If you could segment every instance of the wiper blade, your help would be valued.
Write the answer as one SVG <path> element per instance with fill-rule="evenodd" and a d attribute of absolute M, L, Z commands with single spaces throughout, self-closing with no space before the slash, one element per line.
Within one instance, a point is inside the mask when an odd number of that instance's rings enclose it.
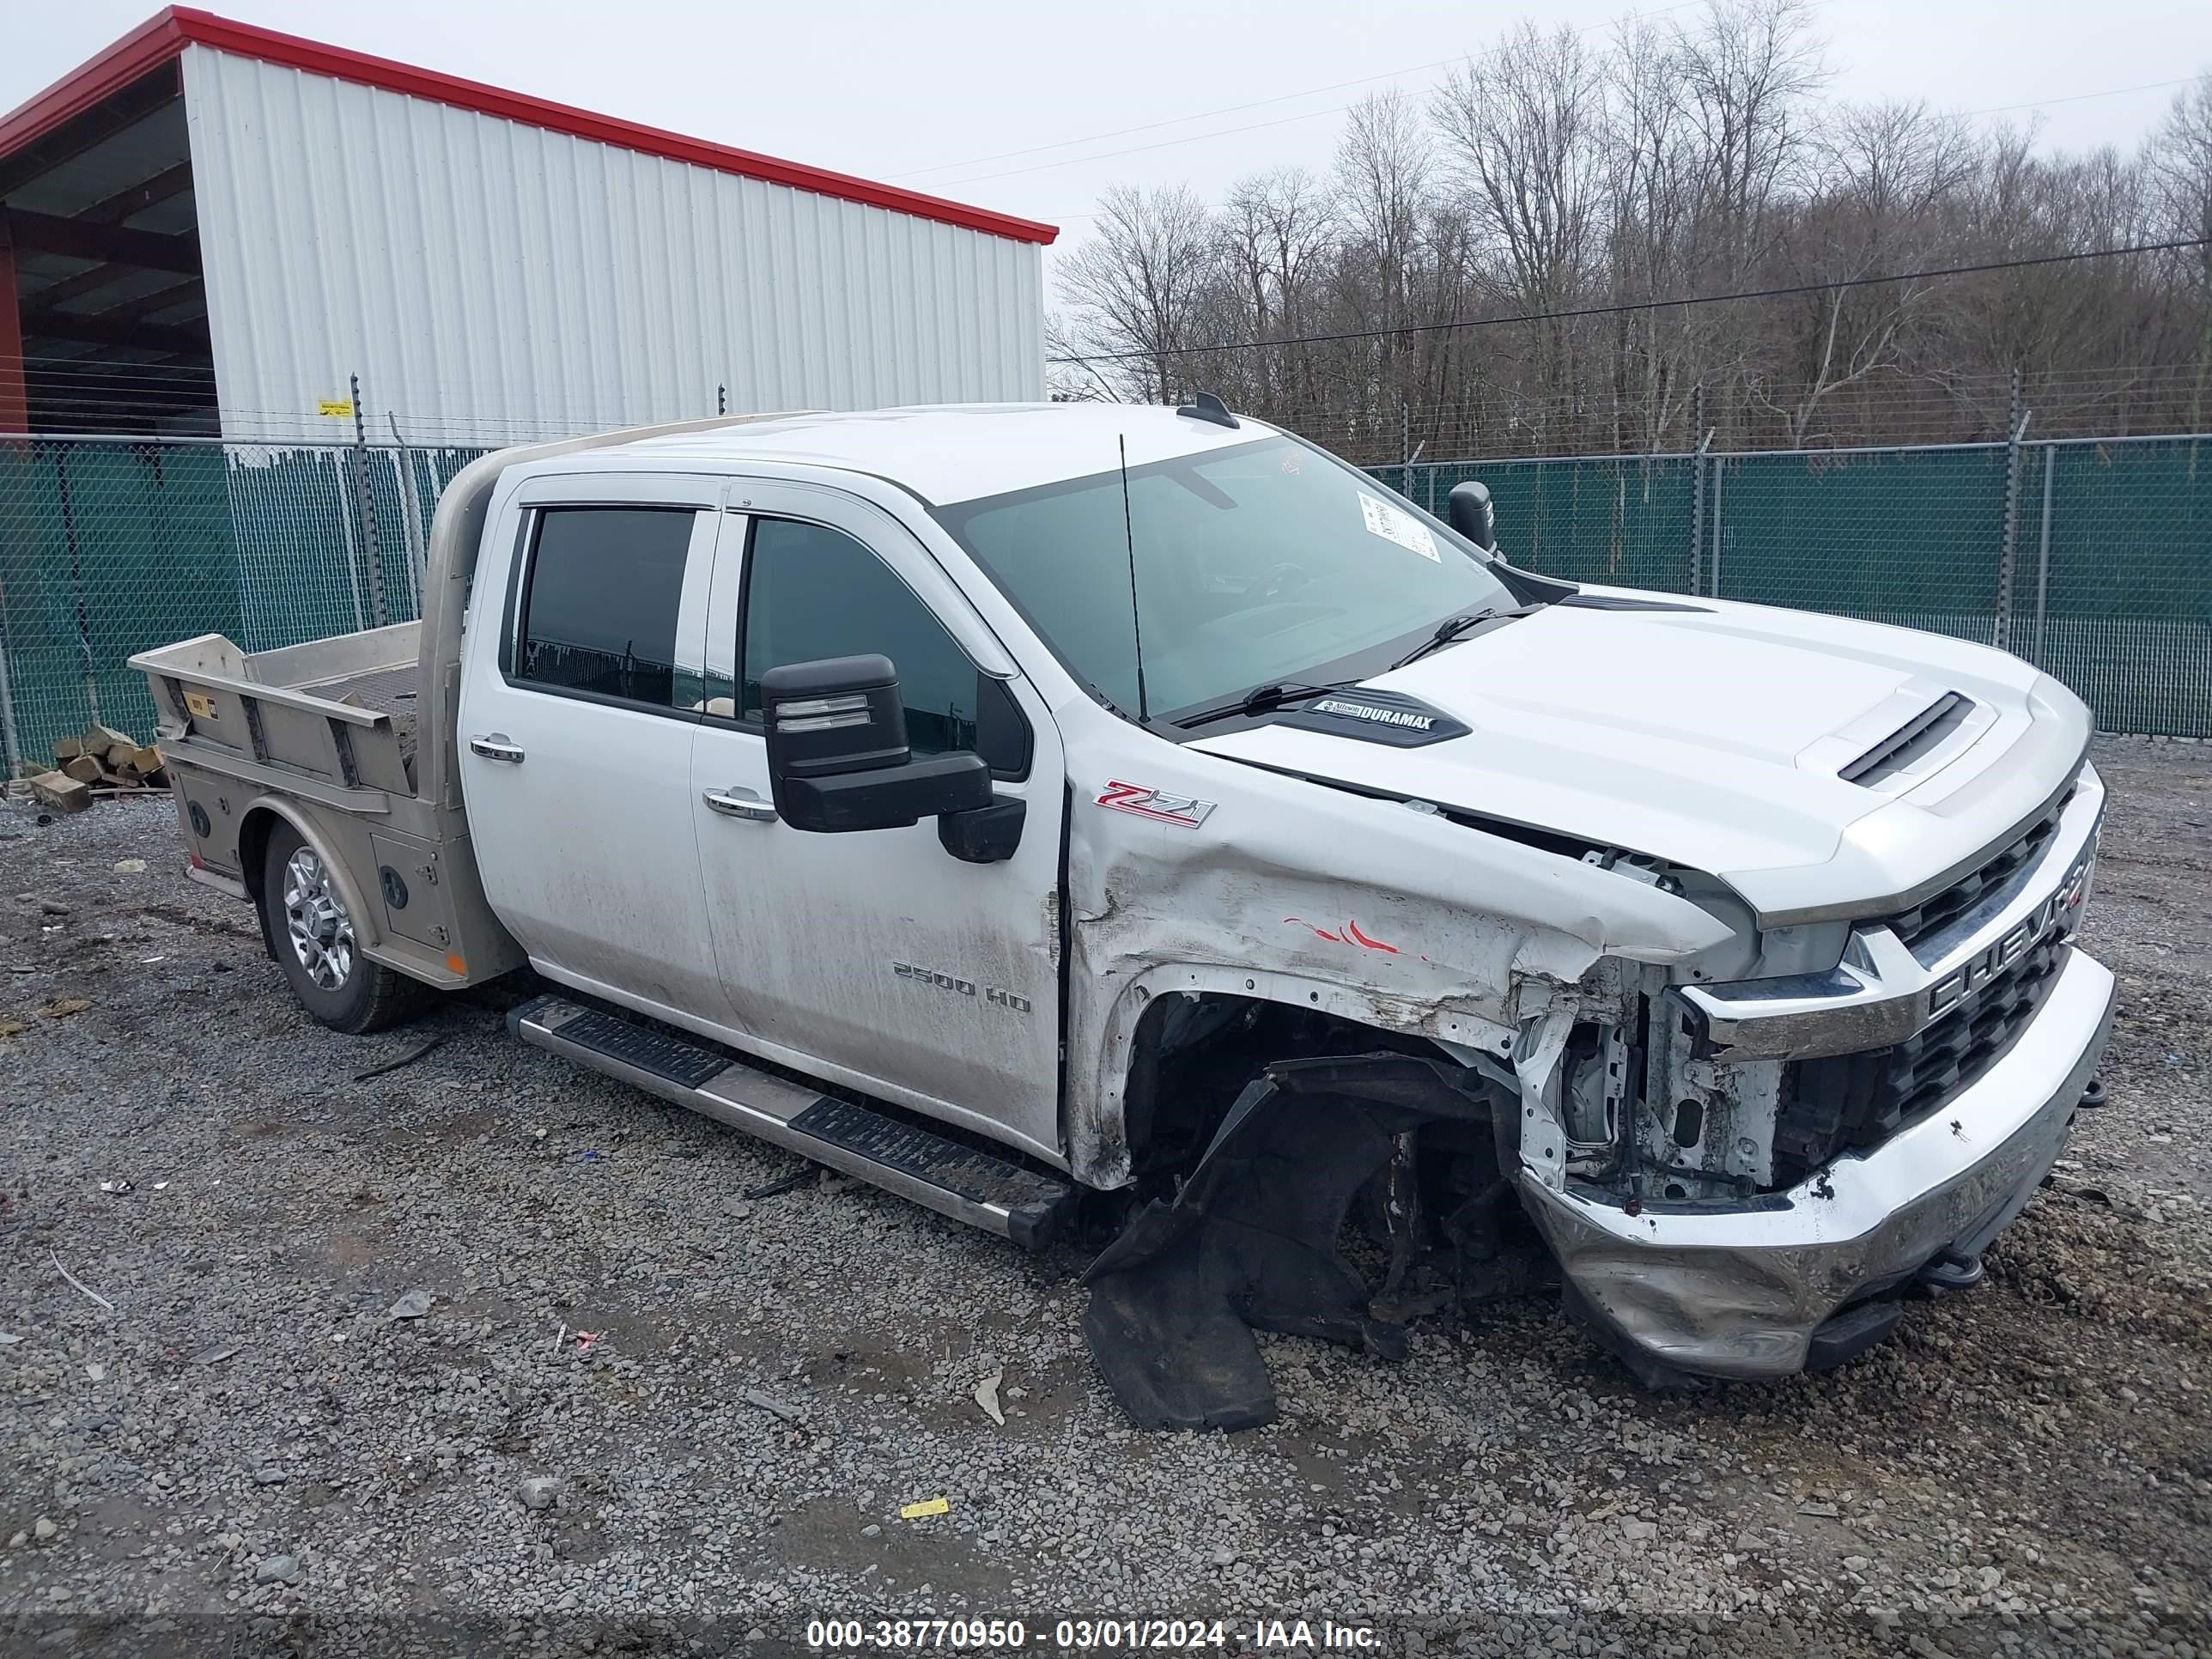
<path fill-rule="evenodd" d="M 1527 605 L 1504 610 L 1492 608 L 1451 616 L 1438 624 L 1430 637 L 1390 665 L 1392 670 L 1402 667 L 1454 642 L 1480 623 L 1492 620 L 1522 617 L 1540 607 Z"/>
<path fill-rule="evenodd" d="M 1174 721 L 1177 726 L 1188 729 L 1236 716 L 1257 716 L 1310 698 L 1325 696 L 1358 684 L 1358 680 L 1347 680 L 1324 684 L 1269 684 L 1256 687 L 1237 701 L 1199 712 Z"/>

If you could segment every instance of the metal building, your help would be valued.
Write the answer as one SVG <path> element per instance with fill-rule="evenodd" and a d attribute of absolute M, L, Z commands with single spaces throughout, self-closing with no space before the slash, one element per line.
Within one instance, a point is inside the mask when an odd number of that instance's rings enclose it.
<path fill-rule="evenodd" d="M 372 438 L 468 446 L 730 410 L 1041 398 L 1044 386 L 1041 251 L 1054 228 L 603 116 L 182 8 L 169 9 L 0 120 L 0 432 L 198 434 L 288 444 L 354 436 L 354 380 Z"/>

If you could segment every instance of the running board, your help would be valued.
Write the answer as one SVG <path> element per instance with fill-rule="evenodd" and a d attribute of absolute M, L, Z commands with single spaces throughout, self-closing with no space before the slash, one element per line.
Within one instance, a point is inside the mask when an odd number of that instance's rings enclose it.
<path fill-rule="evenodd" d="M 633 1022 L 612 1012 L 554 993 L 515 1008 L 507 1017 L 510 1030 L 524 1041 L 948 1216 L 1035 1249 L 1048 1241 L 1073 1209 L 1076 1189 L 1067 1182 L 904 1121 L 758 1069 L 705 1045 Z"/>

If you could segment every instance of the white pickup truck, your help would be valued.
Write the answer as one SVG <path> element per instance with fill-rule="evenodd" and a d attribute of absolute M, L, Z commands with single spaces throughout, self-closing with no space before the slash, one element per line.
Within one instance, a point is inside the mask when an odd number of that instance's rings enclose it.
<path fill-rule="evenodd" d="M 353 1032 L 526 963 L 554 988 L 510 1017 L 520 1038 L 1020 1243 L 1098 1242 L 1085 1328 L 1105 1381 L 1139 1424 L 1240 1428 L 1275 1410 L 1253 1327 L 1404 1352 L 1406 1319 L 1555 1259 L 1566 1309 L 1650 1385 L 1835 1365 L 1889 1333 L 1908 1287 L 1963 1288 L 2057 1158 L 2107 1040 L 2113 976 L 2070 943 L 2088 893 L 2103 800 L 2081 702 L 2015 658 L 1954 640 L 1822 616 L 1565 584 L 1502 561 L 1479 484 L 1454 491 L 1448 526 L 1314 446 L 1202 398 L 1182 410 L 1085 405 L 960 407 L 716 421 L 500 453 L 464 471 L 437 509 L 423 621 L 250 656 L 212 635 L 144 654 L 195 878 L 258 905 L 269 948 L 312 1015 Z"/>

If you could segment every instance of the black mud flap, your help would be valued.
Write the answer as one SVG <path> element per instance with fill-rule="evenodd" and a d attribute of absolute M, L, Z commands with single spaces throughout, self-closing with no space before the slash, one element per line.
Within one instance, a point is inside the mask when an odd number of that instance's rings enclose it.
<path fill-rule="evenodd" d="M 1443 1061 L 1388 1053 L 1275 1063 L 1243 1092 L 1173 1205 L 1153 1200 L 1095 1261 L 1085 1277 L 1091 1293 L 1084 1326 L 1095 1360 L 1121 1408 L 1139 1427 L 1236 1431 L 1274 1421 L 1276 1400 L 1252 1329 L 1327 1338 L 1395 1360 L 1406 1355 L 1405 1329 L 1371 1316 L 1366 1284 L 1336 1253 L 1338 1237 L 1353 1195 L 1390 1160 L 1397 1136 L 1429 1121 L 1491 1118 L 1491 1105 L 1480 1077 Z"/>

